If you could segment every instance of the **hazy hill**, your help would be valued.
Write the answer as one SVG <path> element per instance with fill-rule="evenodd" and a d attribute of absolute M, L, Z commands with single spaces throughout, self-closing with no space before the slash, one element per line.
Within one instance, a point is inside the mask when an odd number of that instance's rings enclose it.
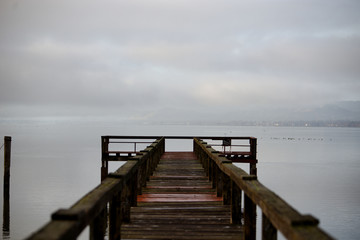
<path fill-rule="evenodd" d="M 243 123 L 251 124 L 269 122 L 302 122 L 309 121 L 328 122 L 356 122 L 360 122 L 360 101 L 346 101 L 329 104 L 323 106 L 309 109 L 293 109 L 289 108 L 285 109 L 275 109 L 244 110 L 240 109 L 224 110 L 219 108 L 207 109 L 194 109 L 190 107 L 181 109 L 175 108 L 169 108 L 157 110 L 144 119 L 140 119 L 144 121 L 167 123 L 197 123 L 201 124 L 212 123 L 222 124 L 220 123 L 245 124 Z"/>

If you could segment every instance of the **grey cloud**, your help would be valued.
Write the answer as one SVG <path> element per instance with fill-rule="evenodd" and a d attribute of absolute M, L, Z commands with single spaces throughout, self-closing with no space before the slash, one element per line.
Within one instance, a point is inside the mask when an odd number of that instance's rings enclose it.
<path fill-rule="evenodd" d="M 244 1 L 227 0 L 222 2 L 205 0 L 193 1 L 112 1 L 46 1 L 38 0 L 18 1 L 2 0 L 0 6 L 0 107 L 15 105 L 35 108 L 42 112 L 53 105 L 63 109 L 89 109 L 85 111 L 101 114 L 105 111 L 127 111 L 134 108 L 150 108 L 155 115 L 157 110 L 175 107 L 180 109 L 201 107 L 204 111 L 214 106 L 235 111 L 240 108 L 268 108 L 272 106 L 291 107 L 319 106 L 335 100 L 358 100 L 359 85 L 360 35 L 360 2 L 355 0 L 337 1 L 304 1 L 268 0 Z M 71 110 L 63 110 L 67 114 L 71 114 Z"/>

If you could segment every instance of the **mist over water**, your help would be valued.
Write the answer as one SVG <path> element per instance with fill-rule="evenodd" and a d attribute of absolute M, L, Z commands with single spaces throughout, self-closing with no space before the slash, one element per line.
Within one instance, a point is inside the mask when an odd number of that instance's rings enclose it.
<path fill-rule="evenodd" d="M 100 136 L 105 135 L 140 135 L 241 136 L 253 136 L 258 138 L 258 177 L 261 182 L 283 198 L 300 212 L 304 214 L 309 213 L 320 219 L 320 227 L 335 237 L 341 239 L 357 239 L 360 235 L 360 190 L 359 186 L 360 152 L 358 148 L 360 141 L 360 128 L 313 128 L 217 126 L 175 125 L 134 125 L 108 121 L 46 121 L 0 122 L 0 136 L 12 136 L 12 146 L 10 200 L 10 236 L 2 235 L 4 239 L 22 239 L 42 226 L 50 219 L 50 214 L 60 208 L 67 208 L 93 188 L 100 183 Z M 192 141 L 174 141 L 167 142 L 166 151 L 192 151 Z M 114 170 L 119 167 L 119 163 L 111 163 L 110 170 Z M 247 171 L 249 166 L 240 165 Z M 87 231 L 81 238 L 86 239 Z M 3 173 L 3 163 L 0 169 Z"/>

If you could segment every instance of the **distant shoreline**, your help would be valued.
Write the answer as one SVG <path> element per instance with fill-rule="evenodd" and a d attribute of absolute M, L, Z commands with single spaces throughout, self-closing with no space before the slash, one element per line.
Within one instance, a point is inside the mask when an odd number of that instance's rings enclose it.
<path fill-rule="evenodd" d="M 284 120 L 280 121 L 270 120 L 261 121 L 241 120 L 218 121 L 204 120 L 193 120 L 189 121 L 185 120 L 180 120 L 176 121 L 172 120 L 163 120 L 165 121 L 158 120 L 148 121 L 111 118 L 73 117 L 68 117 L 64 118 L 60 117 L 46 118 L 39 117 L 37 118 L 0 118 L 0 124 L 7 124 L 11 123 L 16 124 L 30 124 L 34 123 L 38 124 L 75 123 L 84 122 L 82 123 L 91 122 L 95 123 L 108 122 L 117 122 L 122 124 L 147 125 L 200 125 L 207 126 L 205 125 L 214 126 L 256 126 L 279 127 L 337 127 L 356 128 L 360 128 L 360 121 L 348 120 L 308 120 L 310 121 L 302 120 Z"/>
<path fill-rule="evenodd" d="M 154 122 L 150 122 L 147 124 L 173 125 L 208 125 L 231 126 L 263 126 L 286 127 L 341 127 L 356 128 L 360 128 L 360 121 L 337 120 L 335 121 L 215 121 L 211 122 L 207 121 L 181 121 L 177 122 L 173 121 Z"/>

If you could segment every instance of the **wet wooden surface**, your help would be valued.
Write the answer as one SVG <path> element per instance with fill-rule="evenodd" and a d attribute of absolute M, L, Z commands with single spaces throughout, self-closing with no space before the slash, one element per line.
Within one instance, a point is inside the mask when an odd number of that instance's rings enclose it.
<path fill-rule="evenodd" d="M 131 218 L 130 223 L 121 225 L 121 239 L 242 239 L 242 226 L 230 224 L 230 206 L 224 206 L 222 202 L 222 197 L 217 197 L 214 189 L 206 176 L 203 168 L 193 152 L 167 152 L 162 157 L 153 175 L 148 182 L 141 195 L 138 196 L 138 206 L 131 209 Z"/>

